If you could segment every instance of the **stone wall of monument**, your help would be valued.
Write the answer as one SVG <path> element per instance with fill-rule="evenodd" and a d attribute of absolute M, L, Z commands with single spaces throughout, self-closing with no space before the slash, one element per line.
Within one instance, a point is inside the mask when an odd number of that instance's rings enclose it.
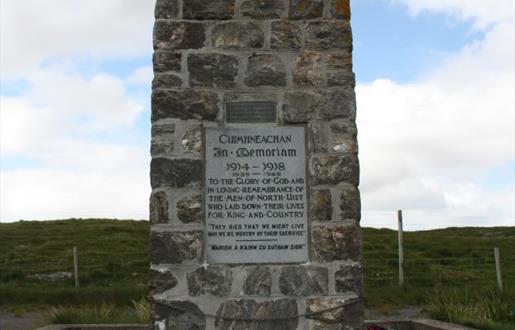
<path fill-rule="evenodd" d="M 155 329 L 281 329 L 360 329 L 363 310 L 361 297 L 362 283 L 359 178 L 355 99 L 349 0 L 156 0 L 153 61 L 155 76 L 152 87 L 151 195 L 150 200 L 151 246 L 151 302 Z M 204 128 L 227 126 L 226 103 L 273 101 L 276 120 L 269 125 L 280 127 L 304 127 L 306 132 L 307 221 L 308 261 L 300 263 L 255 263 L 251 260 L 244 264 L 208 263 L 206 256 L 205 186 L 204 177 Z M 240 123 L 249 130 L 253 124 Z"/>

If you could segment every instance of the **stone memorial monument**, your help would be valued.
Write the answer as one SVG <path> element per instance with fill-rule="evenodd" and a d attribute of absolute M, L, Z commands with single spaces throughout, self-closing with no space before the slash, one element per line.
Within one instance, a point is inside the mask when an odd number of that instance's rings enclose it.
<path fill-rule="evenodd" d="M 150 219 L 151 225 L 151 302 L 154 329 L 234 330 L 359 329 L 362 321 L 363 307 L 361 296 L 362 282 L 359 179 L 355 117 L 356 113 L 349 0 L 157 0 L 155 11 L 152 108 L 151 175 Z"/>

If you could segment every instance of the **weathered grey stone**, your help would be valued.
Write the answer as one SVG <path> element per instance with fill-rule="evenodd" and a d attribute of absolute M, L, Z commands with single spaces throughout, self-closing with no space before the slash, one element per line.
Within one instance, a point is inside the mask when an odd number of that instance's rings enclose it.
<path fill-rule="evenodd" d="M 322 21 L 310 22 L 307 27 L 306 34 L 306 48 L 309 49 L 321 50 L 332 49 L 345 49 L 350 52 L 352 49 L 352 36 L 349 22 L 341 20 L 326 20 Z"/>
<path fill-rule="evenodd" d="M 313 221 L 330 221 L 332 217 L 332 210 L 333 212 L 332 204 L 331 191 L 328 189 L 324 189 L 322 190 L 312 190 L 310 198 L 310 205 L 309 209 L 310 215 L 310 219 Z"/>
<path fill-rule="evenodd" d="M 175 187 L 198 186 L 202 177 L 202 170 L 203 168 L 201 160 L 191 159 L 179 159 L 155 158 L 151 162 L 151 184 L 152 188 L 163 187 Z"/>
<path fill-rule="evenodd" d="M 309 320 L 309 330 L 345 330 L 349 329 L 349 328 L 342 324 L 336 323 L 338 324 L 330 324 L 318 321 L 313 320 Z M 354 328 L 350 328 L 354 330 L 355 328 Z M 358 328 L 356 328 L 356 329 L 360 329 Z"/>
<path fill-rule="evenodd" d="M 298 87 L 319 87 L 322 82 L 322 77 L 321 54 L 318 52 L 304 52 L 299 55 L 295 59 L 292 71 L 293 79 L 294 84 Z"/>
<path fill-rule="evenodd" d="M 355 138 L 349 136 L 341 135 L 337 135 L 335 136 L 331 136 L 331 151 L 338 153 L 353 153 L 357 154 L 358 150 L 357 142 Z"/>
<path fill-rule="evenodd" d="M 290 6 L 289 17 L 294 19 L 317 18 L 322 17 L 324 4 L 322 0 L 290 0 Z"/>
<path fill-rule="evenodd" d="M 313 185 L 321 185 L 325 184 L 334 185 L 343 182 L 349 182 L 355 185 L 359 185 L 359 166 L 357 156 L 352 154 L 345 154 L 336 156 L 336 155 L 313 157 L 310 163 L 311 181 Z"/>
<path fill-rule="evenodd" d="M 337 120 L 330 123 L 329 135 L 330 145 L 331 151 L 339 153 L 358 153 L 358 147 L 356 138 L 357 134 L 356 124 L 352 121 L 342 120 Z"/>
<path fill-rule="evenodd" d="M 234 15 L 235 5 L 235 0 L 185 0 L 183 3 L 183 18 L 187 19 L 208 20 L 217 20 L 230 19 Z"/>
<path fill-rule="evenodd" d="M 356 102 L 354 88 L 347 88 L 329 89 L 322 92 L 322 97 L 320 98 L 319 111 L 318 116 L 322 119 L 329 120 L 338 118 L 349 119 L 355 119 L 356 111 Z"/>
<path fill-rule="evenodd" d="M 150 287 L 150 295 L 158 294 L 171 289 L 175 287 L 179 283 L 174 275 L 174 274 L 168 271 L 160 271 L 151 269 L 149 273 Z"/>
<path fill-rule="evenodd" d="M 264 34 L 261 26 L 253 22 L 239 21 L 231 21 L 229 22 L 223 22 L 218 24 L 213 30 L 211 39 L 213 47 L 217 48 L 230 49 L 259 48 L 263 47 L 264 39 Z"/>
<path fill-rule="evenodd" d="M 244 81 L 247 86 L 255 87 L 258 86 L 286 86 L 286 69 L 278 55 L 262 54 L 260 55 L 252 55 L 249 59 Z"/>
<path fill-rule="evenodd" d="M 279 281 L 279 287 L 282 294 L 289 296 L 301 296 L 320 295 L 324 295 L 328 293 L 328 272 L 327 268 L 310 266 L 284 266 L 282 269 Z"/>
<path fill-rule="evenodd" d="M 169 207 L 168 198 L 166 192 L 162 191 L 156 191 L 152 193 L 150 199 L 150 210 L 149 219 L 151 224 L 161 224 L 168 223 L 169 219 Z"/>
<path fill-rule="evenodd" d="M 238 71 L 238 60 L 235 56 L 213 53 L 207 54 L 190 54 L 188 58 L 188 68 L 190 76 L 190 84 L 191 86 L 231 88 L 235 86 L 235 82 Z"/>
<path fill-rule="evenodd" d="M 150 248 L 151 262 L 155 264 L 165 263 L 166 264 L 180 264 L 187 261 L 191 262 L 193 261 L 200 262 L 202 258 L 202 237 L 203 235 L 201 231 L 177 232 L 151 232 Z"/>
<path fill-rule="evenodd" d="M 160 301 L 158 302 L 153 302 L 152 307 L 154 322 L 162 325 L 162 327 L 156 324 L 155 329 L 177 330 L 183 329 L 192 330 L 206 330 L 206 318 L 203 312 L 193 303 L 189 301 L 168 301 L 164 302 Z"/>
<path fill-rule="evenodd" d="M 306 300 L 306 310 L 307 318 L 309 318 L 321 321 L 331 324 L 336 323 L 340 323 L 344 322 L 344 310 L 346 305 L 348 301 L 343 299 L 327 298 L 312 298 Z"/>
<path fill-rule="evenodd" d="M 178 200 L 176 206 L 178 219 L 183 223 L 201 222 L 202 214 L 202 194 L 191 194 L 184 197 Z"/>
<path fill-rule="evenodd" d="M 349 259 L 355 261 L 359 261 L 361 253 L 361 236 L 358 226 L 348 224 L 344 225 L 324 226 L 313 227 L 311 240 L 314 259 L 321 262 L 329 262 Z"/>
<path fill-rule="evenodd" d="M 157 89 L 159 88 L 164 89 L 176 87 L 180 87 L 182 84 L 182 79 L 179 75 L 173 74 L 155 74 L 154 78 L 152 82 L 152 87 L 153 89 Z"/>
<path fill-rule="evenodd" d="M 326 64 L 328 70 L 344 70 L 342 69 L 351 70 L 352 68 L 352 54 L 349 50 L 348 52 L 343 52 L 335 53 L 327 55 Z"/>
<path fill-rule="evenodd" d="M 282 299 L 271 301 L 256 302 L 255 300 L 245 299 L 240 300 L 228 300 L 221 305 L 217 313 L 215 324 L 217 330 L 277 330 L 296 330 L 298 323 L 298 315 L 297 302 L 293 299 Z"/>
<path fill-rule="evenodd" d="M 298 24 L 285 20 L 283 21 L 273 21 L 271 24 L 271 28 L 270 45 L 272 49 L 299 49 L 301 46 L 301 41 L 302 31 Z"/>
<path fill-rule="evenodd" d="M 175 132 L 175 123 L 165 122 L 153 122 L 152 125 L 151 131 L 152 137 L 156 137 L 165 136 L 167 137 L 172 136 Z"/>
<path fill-rule="evenodd" d="M 327 84 L 329 87 L 336 86 L 344 86 L 354 88 L 355 86 L 355 77 L 353 73 L 351 71 L 350 73 L 346 71 L 334 71 L 336 72 L 331 72 L 327 73 Z"/>
<path fill-rule="evenodd" d="M 215 92 L 202 91 L 191 89 L 183 90 L 154 90 L 152 94 L 152 121 L 166 118 L 215 120 L 219 111 L 218 96 Z"/>
<path fill-rule="evenodd" d="M 151 153 L 154 158 L 160 155 L 170 155 L 173 153 L 174 147 L 173 139 L 175 130 L 175 123 L 165 122 L 154 122 L 152 125 Z"/>
<path fill-rule="evenodd" d="M 306 299 L 306 310 L 307 318 L 318 321 L 320 327 L 314 329 L 332 329 L 330 326 L 333 325 L 339 324 L 343 327 L 335 329 L 361 329 L 361 311 L 363 307 L 363 302 L 359 299 L 318 298 Z M 328 325 L 329 328 L 324 327 Z"/>
<path fill-rule="evenodd" d="M 173 154 L 174 148 L 174 144 L 171 138 L 167 138 L 163 136 L 159 137 L 160 138 L 155 137 L 151 139 L 151 147 L 150 149 L 152 157 L 167 156 L 169 156 Z"/>
<path fill-rule="evenodd" d="M 177 72 L 181 70 L 181 53 L 177 52 L 169 51 L 156 51 L 153 55 L 153 68 L 155 73 L 159 73 L 173 71 Z"/>
<path fill-rule="evenodd" d="M 356 107 L 354 90 L 351 88 L 344 88 L 335 90 L 333 89 L 320 92 L 314 91 L 296 91 L 287 93 L 286 96 L 288 103 L 283 106 L 282 112 L 283 120 L 288 123 L 301 123 L 309 121 L 310 119 L 329 120 L 338 118 L 351 119 L 355 118 Z"/>
<path fill-rule="evenodd" d="M 277 18 L 282 17 L 285 7 L 284 0 L 243 0 L 241 7 L 241 12 L 242 16 L 246 17 L 257 18 Z"/>
<path fill-rule="evenodd" d="M 202 147 L 202 133 L 200 125 L 193 125 L 188 128 L 181 138 L 184 153 L 191 153 L 200 154 Z"/>
<path fill-rule="evenodd" d="M 311 152 L 316 153 L 326 153 L 328 148 L 328 123 L 325 121 L 318 121 L 314 120 L 309 122 L 308 127 L 308 134 L 309 148 Z"/>
<path fill-rule="evenodd" d="M 179 7 L 178 0 L 158 0 L 156 1 L 155 10 L 155 18 L 158 19 L 171 19 L 176 18 L 178 17 Z"/>
<path fill-rule="evenodd" d="M 335 282 L 336 292 L 342 293 L 347 292 L 352 292 L 360 295 L 362 288 L 362 266 L 358 263 L 353 263 L 346 265 L 342 265 L 339 270 L 335 272 Z"/>
<path fill-rule="evenodd" d="M 272 283 L 272 279 L 271 275 L 270 268 L 262 265 L 247 269 L 247 275 L 244 284 L 243 288 L 243 292 L 248 295 L 270 296 Z"/>
<path fill-rule="evenodd" d="M 331 17 L 334 18 L 343 19 L 348 21 L 351 17 L 350 6 L 349 0 L 331 0 L 329 4 L 330 4 L 329 11 Z"/>
<path fill-rule="evenodd" d="M 289 102 L 283 106 L 282 111 L 283 120 L 288 123 L 303 123 L 309 121 L 313 117 L 319 109 L 319 105 L 321 101 L 321 94 L 314 92 L 297 91 L 295 92 L 290 92 L 286 94 L 286 98 Z"/>
<path fill-rule="evenodd" d="M 337 120 L 333 121 L 329 124 L 330 130 L 331 135 L 336 136 L 346 136 L 354 138 L 356 138 L 357 134 L 357 130 L 355 122 L 351 121 L 341 120 Z"/>
<path fill-rule="evenodd" d="M 340 204 L 340 220 L 352 219 L 358 221 L 360 220 L 361 214 L 360 194 L 358 189 L 354 187 L 347 187 L 342 189 L 341 193 Z"/>
<path fill-rule="evenodd" d="M 156 21 L 154 28 L 154 49 L 194 49 L 203 48 L 205 41 L 205 27 L 203 23 L 176 21 L 167 21 Z"/>
<path fill-rule="evenodd" d="M 232 276 L 229 268 L 221 266 L 209 266 L 199 268 L 192 272 L 187 274 L 188 291 L 191 296 L 197 296 L 209 294 L 211 295 L 220 297 L 227 296 L 230 292 L 232 281 Z"/>
<path fill-rule="evenodd" d="M 223 98 L 223 102 L 249 101 L 263 101 L 278 100 L 283 99 L 284 94 L 281 90 L 267 91 L 266 92 L 259 90 L 255 91 L 243 92 L 232 92 L 224 93 Z"/>

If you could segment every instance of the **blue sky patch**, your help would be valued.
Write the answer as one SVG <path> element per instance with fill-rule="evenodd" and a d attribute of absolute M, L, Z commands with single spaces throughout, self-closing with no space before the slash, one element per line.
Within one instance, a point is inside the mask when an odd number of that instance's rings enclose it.
<path fill-rule="evenodd" d="M 13 155 L 5 156 L 3 155 L 0 159 L 0 166 L 3 171 L 8 171 L 28 169 L 40 169 L 44 168 L 43 162 L 33 158 L 21 155 Z"/>
<path fill-rule="evenodd" d="M 440 14 L 422 13 L 415 17 L 411 16 L 406 7 L 401 5 L 374 0 L 353 1 L 352 22 L 354 45 L 354 69 L 358 83 L 370 82 L 379 78 L 387 78 L 402 83 L 414 81 L 424 72 L 428 71 L 437 66 L 448 53 L 457 51 L 470 42 L 483 36 L 480 32 L 473 30 L 471 21 L 465 22 L 457 22 L 446 16 Z"/>

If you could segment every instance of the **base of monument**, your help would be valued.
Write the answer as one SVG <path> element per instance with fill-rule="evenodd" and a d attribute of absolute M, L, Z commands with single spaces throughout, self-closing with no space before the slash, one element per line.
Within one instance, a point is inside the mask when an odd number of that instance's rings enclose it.
<path fill-rule="evenodd" d="M 150 330 L 152 326 L 144 324 L 62 324 L 60 325 L 52 325 L 46 326 L 42 328 L 36 330 Z"/>
<path fill-rule="evenodd" d="M 407 330 L 474 330 L 474 328 L 466 327 L 459 325 L 429 319 L 415 319 L 413 320 L 390 320 L 386 321 L 376 320 L 366 320 L 363 325 L 363 330 L 372 329 Z M 152 326 L 141 324 L 68 324 L 66 325 L 50 325 L 37 330 L 150 330 Z"/>

